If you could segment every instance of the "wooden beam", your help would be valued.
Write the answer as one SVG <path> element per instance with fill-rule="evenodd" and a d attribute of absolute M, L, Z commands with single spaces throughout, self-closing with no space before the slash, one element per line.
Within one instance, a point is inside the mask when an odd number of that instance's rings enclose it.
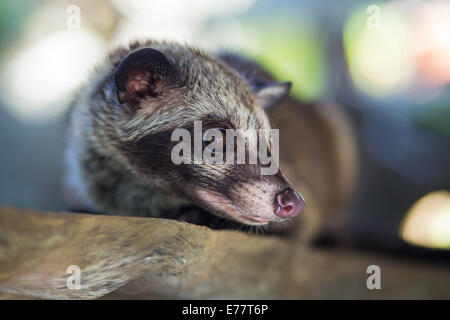
<path fill-rule="evenodd" d="M 447 265 L 430 265 L 412 260 L 399 260 L 388 257 L 345 250 L 319 250 L 292 239 L 281 239 L 276 237 L 250 235 L 232 231 L 218 231 L 172 220 L 42 212 L 5 208 L 0 208 L 0 291 L 12 295 L 49 299 L 140 298 L 359 298 L 450 298 L 450 271 Z M 367 275 L 366 270 L 371 263 L 381 267 L 381 290 L 369 290 L 366 285 Z M 81 290 L 69 289 L 66 282 L 70 274 L 65 272 L 70 265 L 77 265 L 81 270 Z M 4 298 L 12 297 L 3 293 Z"/>

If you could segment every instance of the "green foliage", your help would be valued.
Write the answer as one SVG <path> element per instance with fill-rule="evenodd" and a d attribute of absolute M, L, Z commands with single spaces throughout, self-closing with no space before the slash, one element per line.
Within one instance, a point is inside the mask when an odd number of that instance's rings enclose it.
<path fill-rule="evenodd" d="M 322 94 L 325 89 L 326 84 L 327 58 L 325 54 L 323 37 L 318 34 L 318 32 L 309 25 L 300 23 L 298 19 L 270 19 L 270 22 L 257 20 L 246 25 L 246 32 L 248 36 L 257 43 L 258 47 L 255 58 L 259 62 L 272 73 L 281 81 L 293 81 L 292 93 L 303 101 L 308 101 L 316 99 Z"/>

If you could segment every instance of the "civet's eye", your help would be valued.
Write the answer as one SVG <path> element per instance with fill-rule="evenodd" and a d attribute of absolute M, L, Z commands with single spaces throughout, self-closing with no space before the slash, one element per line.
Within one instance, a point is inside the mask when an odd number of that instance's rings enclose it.
<path fill-rule="evenodd" d="M 203 146 L 204 150 L 208 150 L 212 154 L 210 155 L 215 156 L 215 154 L 220 154 L 225 153 L 226 149 L 226 130 L 223 128 L 212 128 L 207 130 L 206 130 L 203 135 Z"/>

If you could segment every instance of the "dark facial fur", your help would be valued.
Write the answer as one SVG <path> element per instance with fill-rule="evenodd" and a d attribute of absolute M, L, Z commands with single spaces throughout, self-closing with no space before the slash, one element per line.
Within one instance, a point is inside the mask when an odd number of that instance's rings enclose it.
<path fill-rule="evenodd" d="M 182 128 L 192 131 L 194 120 L 202 120 L 204 130 L 211 128 L 252 129 L 270 129 L 269 121 L 263 109 L 277 104 L 289 91 L 290 83 L 275 83 L 270 78 L 257 75 L 252 63 L 230 55 L 215 59 L 197 49 L 176 44 L 147 41 L 114 51 L 94 73 L 87 86 L 83 88 L 73 104 L 70 117 L 69 141 L 67 150 L 68 180 L 83 204 L 102 213 L 123 215 L 164 217 L 165 213 L 187 204 L 193 204 L 219 216 L 250 225 L 260 225 L 284 219 L 274 215 L 277 194 L 291 188 L 281 173 L 271 176 L 260 176 L 260 164 L 223 165 L 201 164 L 187 164 L 175 165 L 171 160 L 171 149 L 177 142 L 170 140 L 173 129 Z"/>

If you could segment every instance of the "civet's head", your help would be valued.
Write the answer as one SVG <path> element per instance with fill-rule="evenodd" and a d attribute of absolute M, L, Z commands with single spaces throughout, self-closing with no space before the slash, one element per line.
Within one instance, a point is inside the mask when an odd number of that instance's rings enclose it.
<path fill-rule="evenodd" d="M 294 217 L 303 209 L 305 202 L 286 180 L 278 169 L 270 171 L 279 161 L 273 155 L 275 141 L 264 109 L 278 104 L 289 92 L 290 83 L 274 83 L 246 77 L 224 60 L 214 59 L 195 49 L 173 44 L 149 43 L 145 45 L 138 44 L 118 54 L 100 92 L 104 105 L 95 107 L 97 121 L 107 124 L 109 129 L 103 133 L 104 140 L 97 143 L 100 149 L 115 144 L 116 154 L 109 154 L 123 162 L 128 169 L 147 177 L 143 183 L 155 185 L 190 201 L 217 215 L 248 225 L 261 225 Z M 267 146 L 263 153 L 271 159 L 270 163 L 260 161 L 259 153 L 252 163 L 260 145 Z M 244 164 L 238 157 L 242 151 L 237 145 L 244 142 Z M 205 154 L 209 155 L 215 162 L 200 158 Z M 173 132 L 181 132 L 189 135 L 186 139 Z M 235 129 L 234 136 L 228 136 L 229 129 Z M 227 152 L 233 151 L 230 159 L 225 159 Z M 270 174 L 261 174 L 264 167 Z"/>

